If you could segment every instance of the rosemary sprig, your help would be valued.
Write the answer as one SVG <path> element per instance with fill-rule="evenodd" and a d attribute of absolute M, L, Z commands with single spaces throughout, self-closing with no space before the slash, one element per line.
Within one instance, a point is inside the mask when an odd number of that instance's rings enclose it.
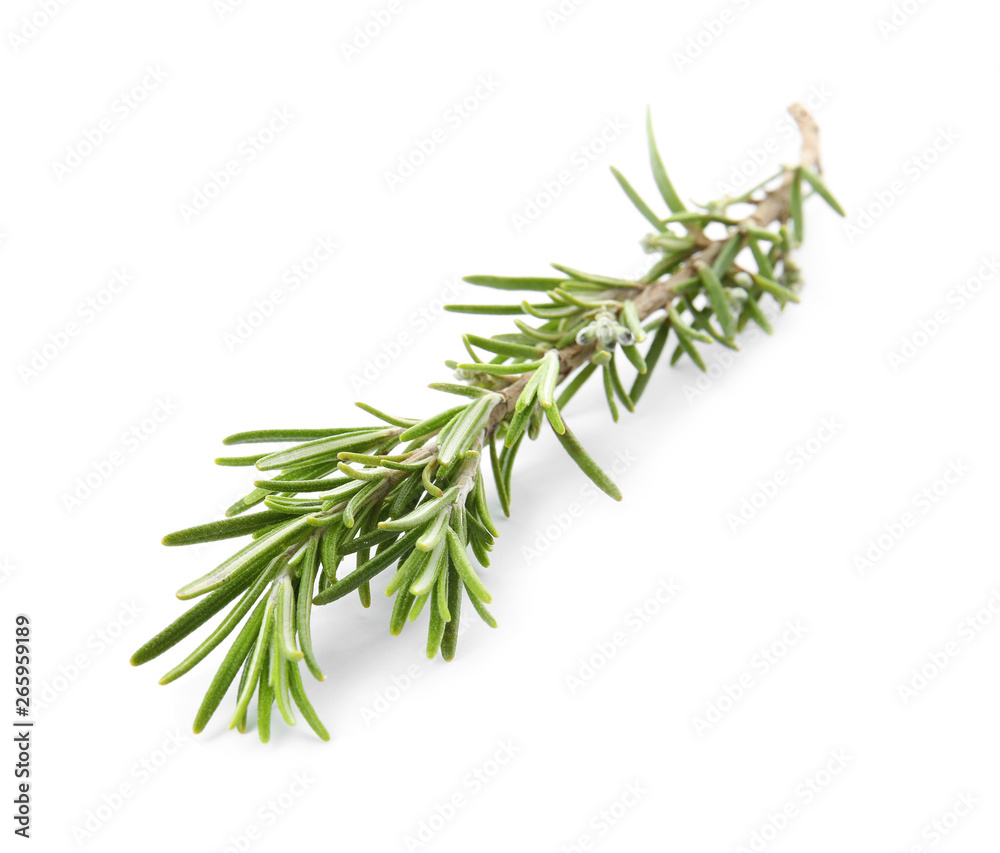
<path fill-rule="evenodd" d="M 330 738 L 305 695 L 299 664 L 323 681 L 311 638 L 312 610 L 356 592 L 364 608 L 370 605 L 372 580 L 395 565 L 384 594 L 394 597 L 389 630 L 395 636 L 427 610 L 427 657 L 454 658 L 463 596 L 485 623 L 495 628 L 490 595 L 468 553 L 485 568 L 498 531 L 490 516 L 483 470 L 486 456 L 503 513 L 510 514 L 512 469 L 525 435 L 535 440 L 547 424 L 569 456 L 598 487 L 618 501 L 622 492 L 579 443 L 563 412 L 581 386 L 600 370 L 611 416 L 634 409 L 673 334 L 672 364 L 686 356 L 705 371 L 699 345 L 717 342 L 735 348 L 735 337 L 750 321 L 773 333 L 760 301 L 771 297 L 781 306 L 797 301 L 802 279 L 789 255 L 804 233 L 802 209 L 806 186 L 843 214 L 820 176 L 817 126 L 804 106 L 789 108 L 803 135 L 801 161 L 749 193 L 688 208 L 680 199 L 661 161 L 650 120 L 647 127 L 653 177 L 669 213 L 662 219 L 617 170 L 611 170 L 638 211 L 655 229 L 642 244 L 659 258 L 638 282 L 553 265 L 559 277 L 468 276 L 465 281 L 492 289 L 533 293 L 533 301 L 498 305 L 451 305 L 448 310 L 472 314 L 520 315 L 513 332 L 487 338 L 470 334 L 462 340 L 470 361 L 448 362 L 456 382 L 430 385 L 462 401 L 426 419 L 401 418 L 361 403 L 356 404 L 383 424 L 364 427 L 248 431 L 227 437 L 225 445 L 276 443 L 289 445 L 272 451 L 215 460 L 221 465 L 249 465 L 269 475 L 226 513 L 228 518 L 167 535 L 165 545 L 183 545 L 250 535 L 251 542 L 208 574 L 180 588 L 178 598 L 201 600 L 136 652 L 131 663 L 142 664 L 167 651 L 225 608 L 230 608 L 212 633 L 160 681 L 165 684 L 185 674 L 242 625 L 216 673 L 194 722 L 194 731 L 202 730 L 240 673 L 230 728 L 245 729 L 250 702 L 256 695 L 259 738 L 269 740 L 272 706 L 289 725 L 295 722 L 293 704 L 321 739 Z M 628 389 L 622 377 L 623 358 L 637 374 Z M 342 571 L 343 562 L 354 555 L 353 569 Z"/>

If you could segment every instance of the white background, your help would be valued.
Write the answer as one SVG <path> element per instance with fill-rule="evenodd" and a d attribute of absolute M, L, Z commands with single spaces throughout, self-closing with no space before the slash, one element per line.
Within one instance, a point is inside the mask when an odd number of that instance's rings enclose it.
<path fill-rule="evenodd" d="M 0 174 L 4 445 L 2 626 L 9 639 L 16 612 L 32 616 L 35 692 L 33 844 L 39 849 L 273 851 L 297 844 L 352 850 L 762 850 L 986 850 L 1000 832 L 997 738 L 1000 568 L 989 544 L 996 515 L 996 402 L 992 368 L 996 278 L 972 279 L 996 252 L 996 10 L 986 2 L 908 2 L 889 28 L 889 2 L 544 3 L 403 2 L 387 27 L 348 60 L 343 47 L 385 2 L 243 3 L 222 14 L 210 3 L 69 2 L 46 24 L 38 1 L 10 0 L 0 15 L 0 108 L 5 119 Z M 803 301 L 777 319 L 775 337 L 747 335 L 742 353 L 703 382 L 690 363 L 657 371 L 636 415 L 613 427 L 595 386 L 567 414 L 597 460 L 617 467 L 624 503 L 590 496 L 584 479 L 547 433 L 518 460 L 513 507 L 486 572 L 500 629 L 470 623 L 453 664 L 425 661 L 422 624 L 393 639 L 379 586 L 370 612 L 352 598 L 315 612 L 314 631 L 327 682 L 306 684 L 333 742 L 276 723 L 270 746 L 225 730 L 231 696 L 201 737 L 189 725 L 220 654 L 168 688 L 155 681 L 183 652 L 131 670 L 129 654 L 182 610 L 172 592 L 229 553 L 226 542 L 191 553 L 158 545 L 164 532 L 215 518 L 248 484 L 246 471 L 212 467 L 223 435 L 246 428 L 367 423 L 354 399 L 422 417 L 447 402 L 424 384 L 449 377 L 442 360 L 461 355 L 460 332 L 505 332 L 507 319 L 440 314 L 440 293 L 466 273 L 544 274 L 550 260 L 620 276 L 649 263 L 636 243 L 647 229 L 608 173 L 615 164 L 652 200 L 641 121 L 652 105 L 664 157 L 682 196 L 707 201 L 743 162 L 757 180 L 798 155 L 783 109 L 813 95 L 827 177 L 856 231 L 812 198 L 800 262 L 807 280 Z M 406 181 L 390 189 L 385 175 L 439 126 L 445 139 Z M 281 278 L 315 250 L 321 237 L 340 248 L 294 291 Z M 513 219 L 565 169 L 572 178 L 552 204 L 520 230 Z M 182 212 L 230 159 L 241 169 L 202 213 Z M 238 345 L 226 340 L 277 287 L 285 300 Z M 898 688 L 945 647 L 948 664 L 906 700 Z M 292 118 L 251 161 L 245 146 L 278 109 Z M 797 621 L 805 631 L 765 673 L 759 654 Z M 74 169 L 57 167 L 105 119 L 110 131 Z M 484 79 L 496 86 L 462 122 L 451 109 Z M 856 562 L 907 511 L 915 523 L 876 548 L 867 573 Z M 115 454 L 118 462 L 78 504 L 66 498 Z M 637 633 L 626 620 L 636 607 L 656 611 Z M 13 751 L 6 751 L 3 798 L 13 797 Z M 746 524 L 731 524 L 744 498 L 760 507 Z M 957 820 L 950 810 L 968 792 L 977 806 Z M 664 580 L 682 588 L 665 606 L 655 596 Z M 745 673 L 753 682 L 736 702 L 724 698 Z M 456 794 L 464 804 L 445 820 L 434 816 Z M 607 644 L 619 630 L 626 639 L 609 660 Z M 822 775 L 838 749 L 846 766 Z M 698 730 L 711 705 L 726 712 Z M 120 269 L 132 283 L 107 290 Z M 144 84 L 131 108 L 118 99 Z M 22 15 L 45 23 L 33 36 Z"/>

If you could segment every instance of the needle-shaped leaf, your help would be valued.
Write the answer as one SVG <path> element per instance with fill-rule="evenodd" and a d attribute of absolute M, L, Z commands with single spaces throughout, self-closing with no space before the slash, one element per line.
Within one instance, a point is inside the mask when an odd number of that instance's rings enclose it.
<path fill-rule="evenodd" d="M 475 372 L 479 372 L 497 376 L 522 374 L 536 369 L 540 365 L 540 361 L 536 360 L 534 361 L 521 362 L 510 364 L 486 364 L 460 363 L 457 369 Z"/>
<path fill-rule="evenodd" d="M 291 579 L 286 572 L 278 581 L 277 606 L 275 620 L 276 641 L 281 655 L 288 660 L 297 662 L 304 657 L 304 653 L 297 648 L 295 640 L 295 607 L 294 594 Z"/>
<path fill-rule="evenodd" d="M 845 211 L 826 186 L 817 172 L 807 167 L 803 167 L 799 170 L 802 176 L 821 197 L 841 216 L 846 216 Z"/>
<path fill-rule="evenodd" d="M 401 442 L 411 441 L 428 436 L 444 427 L 454 416 L 466 408 L 466 403 L 442 412 L 424 420 L 404 431 L 399 437 Z"/>
<path fill-rule="evenodd" d="M 255 541 L 225 561 L 211 572 L 179 589 L 176 596 L 181 599 L 190 599 L 219 588 L 225 584 L 241 578 L 243 574 L 251 572 L 262 563 L 271 559 L 279 551 L 298 538 L 304 538 L 303 534 L 308 525 L 307 518 L 297 518 L 286 523 L 260 539 Z"/>
<path fill-rule="evenodd" d="M 353 432 L 301 443 L 292 448 L 267 455 L 256 463 L 257 470 L 271 470 L 285 468 L 294 465 L 302 465 L 311 463 L 316 460 L 335 459 L 339 451 L 358 450 L 376 445 L 385 439 L 399 435 L 400 430 L 397 426 L 388 428 Z"/>
<path fill-rule="evenodd" d="M 255 645 L 269 599 L 265 597 L 260 601 L 220 665 L 196 715 L 193 727 L 194 734 L 200 733 L 211 718 L 251 650 Z"/>
<path fill-rule="evenodd" d="M 209 636 L 186 658 L 162 677 L 159 682 L 162 685 L 172 682 L 186 673 L 202 660 L 228 636 L 257 602 L 267 586 L 284 565 L 286 561 L 279 557 L 273 561 L 266 571 L 260 575 L 239 602 Z"/>
<path fill-rule="evenodd" d="M 245 689 L 239 694 L 235 711 L 229 725 L 230 729 L 235 727 L 246 710 L 257 684 L 257 680 L 260 676 L 266 652 L 270 643 L 274 625 L 274 609 L 276 605 L 276 597 L 271 593 L 263 601 L 264 606 L 262 622 L 252 653 L 249 666 L 249 673 Z"/>
<path fill-rule="evenodd" d="M 646 370 L 636 377 L 629 394 L 634 403 L 638 403 L 647 386 L 653 371 L 661 355 L 669 334 L 669 323 L 664 322 L 657 328 L 651 343 L 644 358 Z"/>
<path fill-rule="evenodd" d="M 454 658 L 457 648 L 461 613 L 462 591 L 462 583 L 453 564 L 449 566 L 447 581 L 447 609 L 449 616 L 443 635 L 440 647 L 442 658 L 446 661 L 450 661 Z"/>
<path fill-rule="evenodd" d="M 564 283 L 564 279 L 558 278 L 536 277 L 506 277 L 486 275 L 465 276 L 463 280 L 471 284 L 495 289 L 519 291 L 548 291 Z"/>
<path fill-rule="evenodd" d="M 636 282 L 624 279 L 583 272 L 579 270 L 562 265 L 553 263 L 552 267 L 564 273 L 571 278 L 580 281 L 603 285 L 613 288 L 633 288 L 637 286 Z"/>
<path fill-rule="evenodd" d="M 704 284 L 706 295 L 723 328 L 724 335 L 728 338 L 734 337 L 736 330 L 736 322 L 731 310 L 729 301 L 716 272 L 711 266 L 705 265 L 700 268 L 699 273 Z"/>
<path fill-rule="evenodd" d="M 417 420 L 396 417 L 388 414 L 370 405 L 363 402 L 355 402 L 356 406 L 391 425 L 406 428 L 417 423 Z"/>
<path fill-rule="evenodd" d="M 139 666 L 157 657 L 192 633 L 246 590 L 251 585 L 253 578 L 247 574 L 242 580 L 228 585 L 212 593 L 187 610 L 177 619 L 144 644 L 131 656 L 130 663 L 134 666 Z"/>
<path fill-rule="evenodd" d="M 495 354 L 524 359 L 537 359 L 539 352 L 537 347 L 503 341 L 492 338 L 486 338 L 472 334 L 468 334 L 464 336 L 471 345 Z"/>
<path fill-rule="evenodd" d="M 567 425 L 565 433 L 557 436 L 563 447 L 586 475 L 603 491 L 615 500 L 622 501 L 622 493 L 610 478 L 587 453 Z"/>
<path fill-rule="evenodd" d="M 452 486 L 440 497 L 427 501 L 402 518 L 387 520 L 379 522 L 379 528 L 393 530 L 408 530 L 429 523 L 441 510 L 450 506 L 457 499 L 459 492 L 459 486 Z"/>
<path fill-rule="evenodd" d="M 782 285 L 759 274 L 754 274 L 753 278 L 758 287 L 762 290 L 769 293 L 782 302 L 790 301 L 796 303 L 800 301 L 798 296 L 792 291 Z"/>
<path fill-rule="evenodd" d="M 664 167 L 655 139 L 652 121 L 651 111 L 647 111 L 647 133 L 651 166 L 655 180 L 665 202 L 673 213 L 680 213 L 686 209 L 676 192 Z"/>
<path fill-rule="evenodd" d="M 323 590 L 318 592 L 312 601 L 316 605 L 325 605 L 337 600 L 352 592 L 364 583 L 368 582 L 391 565 L 408 551 L 414 548 L 415 540 L 421 535 L 422 529 L 413 529 L 383 550 L 379 550 L 371 559 L 344 577 L 334 581 Z"/>
<path fill-rule="evenodd" d="M 360 430 L 341 428 L 329 428 L 325 429 L 275 429 L 247 431 L 234 434 L 223 439 L 223 445 L 234 445 L 250 443 L 299 441 L 328 437 L 341 434 L 358 432 Z"/>
<path fill-rule="evenodd" d="M 791 217 L 793 218 L 795 242 L 800 245 L 804 239 L 804 223 L 802 189 L 802 168 L 794 169 L 789 191 Z"/>
<path fill-rule="evenodd" d="M 306 665 L 317 680 L 324 681 L 325 677 L 315 656 L 312 643 L 311 628 L 312 599 L 320 553 L 320 548 L 316 538 L 312 537 L 307 542 L 301 565 L 299 583 L 296 598 L 296 611 L 295 620 L 299 643 Z"/>
<path fill-rule="evenodd" d="M 659 231 L 663 231 L 665 226 L 661 220 L 638 194 L 620 171 L 614 167 L 611 168 L 612 173 L 628 197 L 640 213 Z"/>
<path fill-rule="evenodd" d="M 287 683 L 292 697 L 310 728 L 324 741 L 330 741 L 330 735 L 319 718 L 307 697 L 298 667 L 294 664 L 287 663 Z"/>
<path fill-rule="evenodd" d="M 524 309 L 519 305 L 490 305 L 468 304 L 450 304 L 444 306 L 447 311 L 455 313 L 460 313 L 480 315 L 520 315 L 525 313 Z"/>
<path fill-rule="evenodd" d="M 465 544 L 461 542 L 455 532 L 449 529 L 447 535 L 448 545 L 452 563 L 469 592 L 484 602 L 489 603 L 492 598 L 480 579 L 468 558 Z"/>
<path fill-rule="evenodd" d="M 712 267 L 715 274 L 718 279 L 723 279 L 731 268 L 734 261 L 742 248 L 743 242 L 743 236 L 739 231 L 735 231 L 730 237 L 721 250 Z"/>

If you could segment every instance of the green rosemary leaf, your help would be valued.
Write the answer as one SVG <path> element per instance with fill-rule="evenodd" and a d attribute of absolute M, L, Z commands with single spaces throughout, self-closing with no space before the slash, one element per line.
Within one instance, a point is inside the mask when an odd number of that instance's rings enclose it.
<path fill-rule="evenodd" d="M 590 479 L 603 491 L 617 501 L 622 500 L 622 494 L 616 485 L 588 454 L 568 426 L 564 434 L 556 434 L 559 441 L 573 460 Z"/>
<path fill-rule="evenodd" d="M 279 495 L 269 495 L 264 502 L 268 509 L 277 513 L 287 519 L 289 515 L 299 515 L 305 513 L 315 513 L 323 511 L 323 502 L 318 498 L 311 499 L 286 497 Z"/>
<path fill-rule="evenodd" d="M 404 536 L 383 550 L 379 550 L 369 561 L 341 579 L 334 580 L 326 589 L 316 595 L 313 600 L 314 605 L 323 605 L 328 604 L 352 592 L 365 582 L 369 581 L 394 562 L 399 557 L 414 546 L 415 541 L 421 534 L 422 530 L 418 528 L 407 532 Z"/>
<path fill-rule="evenodd" d="M 214 713 L 231 684 L 240 668 L 252 649 L 256 649 L 255 645 L 267 606 L 268 599 L 264 598 L 258 604 L 220 665 L 196 715 L 193 727 L 194 734 L 200 733 Z"/>
<path fill-rule="evenodd" d="M 410 513 L 400 518 L 379 522 L 379 528 L 393 530 L 408 530 L 427 523 L 441 510 L 450 506 L 458 496 L 459 486 L 452 486 L 440 497 L 423 503 Z"/>
<path fill-rule="evenodd" d="M 417 540 L 416 549 L 422 551 L 430 551 L 435 548 L 445 535 L 449 513 L 449 509 L 443 509 L 437 515 L 431 523 L 426 527 L 422 536 Z"/>
<path fill-rule="evenodd" d="M 612 173 L 628 197 L 640 213 L 659 231 L 663 231 L 665 226 L 662 221 L 642 199 L 623 175 L 615 167 L 611 167 Z"/>
<path fill-rule="evenodd" d="M 539 376 L 538 393 L 538 400 L 542 407 L 547 409 L 554 405 L 555 390 L 559 377 L 561 364 L 558 350 L 550 349 L 545 354 L 542 360 L 542 365 L 535 374 Z"/>
<path fill-rule="evenodd" d="M 309 480 L 327 476 L 332 466 L 330 462 L 319 465 L 296 467 L 277 475 L 269 482 L 273 484 L 282 481 Z M 281 489 L 257 487 L 227 509 L 225 513 L 226 517 L 231 517 L 242 513 L 265 500 L 270 493 Z"/>
<path fill-rule="evenodd" d="M 748 244 L 758 266 L 760 274 L 770 279 L 774 279 L 774 274 L 771 262 L 768 256 L 762 249 L 756 236 L 748 233 Z"/>
<path fill-rule="evenodd" d="M 212 593 L 186 611 L 182 615 L 139 648 L 132 656 L 130 660 L 131 665 L 138 666 L 156 658 L 192 633 L 241 594 L 251 585 L 252 578 L 247 574 L 244 578 Z"/>
<path fill-rule="evenodd" d="M 394 426 L 405 428 L 416 424 L 417 420 L 395 417 L 388 414 L 370 405 L 363 402 L 356 402 L 355 405 L 379 419 Z"/>
<path fill-rule="evenodd" d="M 341 543 L 338 548 L 339 555 L 344 556 L 382 544 L 382 543 L 394 541 L 401 535 L 398 531 L 377 529 L 366 533 L 345 543 Z"/>
<path fill-rule="evenodd" d="M 689 336 L 679 332 L 678 337 L 680 346 L 703 372 L 707 371 L 706 365 L 700 353 Z"/>
<path fill-rule="evenodd" d="M 238 695 L 236 709 L 228 727 L 232 729 L 246 709 L 257 685 L 257 680 L 260 676 L 266 651 L 271 641 L 274 628 L 274 612 L 276 605 L 276 598 L 272 591 L 263 601 L 264 605 L 263 617 L 256 642 L 250 657 L 250 672 L 246 688 Z M 277 656 L 273 647 L 271 653 L 273 657 Z"/>
<path fill-rule="evenodd" d="M 661 355 L 669 334 L 669 322 L 664 322 L 656 330 L 652 341 L 647 351 L 644 361 L 647 370 L 641 372 L 636 378 L 629 393 L 630 398 L 637 403 L 644 392 L 654 369 Z"/>
<path fill-rule="evenodd" d="M 457 369 L 485 373 L 492 375 L 513 375 L 522 374 L 536 369 L 542 362 L 537 361 L 523 362 L 511 364 L 480 364 L 460 363 Z"/>
<path fill-rule="evenodd" d="M 216 521 L 170 533 L 163 537 L 162 544 L 172 546 L 194 544 L 242 536 L 286 519 L 281 512 L 264 511 L 247 516 Z"/>
<path fill-rule="evenodd" d="M 614 355 L 605 367 L 610 375 L 611 384 L 615 394 L 630 413 L 634 413 L 635 407 L 633 402 L 624 388 L 617 370 L 616 361 Z"/>
<path fill-rule="evenodd" d="M 254 650 L 252 646 L 250 653 L 243 666 L 238 687 L 238 694 L 242 693 L 245 688 L 249 675 L 251 658 Z M 236 728 L 238 732 L 245 734 L 246 726 L 247 713 L 245 709 L 236 723 Z"/>
<path fill-rule="evenodd" d="M 676 192 L 663 165 L 656 143 L 652 123 L 651 111 L 647 111 L 647 132 L 651 165 L 654 177 L 662 196 L 673 214 L 680 213 L 686 209 Z"/>
<path fill-rule="evenodd" d="M 256 465 L 256 463 L 267 455 L 269 455 L 265 453 L 240 457 L 218 457 L 214 459 L 214 464 L 225 467 L 248 467 Z"/>
<path fill-rule="evenodd" d="M 300 673 L 296 665 L 288 663 L 287 681 L 291 695 L 307 723 L 317 736 L 324 741 L 330 741 L 330 736 L 308 699 L 304 687 Z"/>
<path fill-rule="evenodd" d="M 818 173 L 810 168 L 802 167 L 799 171 L 801 175 L 820 196 L 841 216 L 847 216 L 843 208 L 830 192 L 821 178 Z"/>
<path fill-rule="evenodd" d="M 324 681 L 325 677 L 314 654 L 311 635 L 311 622 L 312 598 L 320 551 L 318 540 L 314 537 L 307 541 L 305 556 L 303 557 L 299 582 L 296 598 L 296 627 L 300 645 L 305 662 L 310 671 L 318 681 Z"/>
<path fill-rule="evenodd" d="M 548 291 L 564 283 L 564 279 L 543 277 L 507 277 L 484 275 L 465 276 L 463 280 L 471 284 L 495 289 L 521 291 Z"/>
<path fill-rule="evenodd" d="M 781 302 L 790 301 L 796 303 L 800 301 L 798 296 L 792 291 L 786 288 L 782 285 L 759 274 L 754 274 L 753 278 L 758 287 L 774 296 Z"/>
<path fill-rule="evenodd" d="M 277 640 L 277 631 L 272 634 L 270 654 L 270 672 L 268 676 L 274 695 L 275 703 L 285 723 L 290 726 L 296 725 L 296 721 L 292 713 L 288 677 L 289 662 L 281 655 Z"/>
<path fill-rule="evenodd" d="M 619 414 L 617 406 L 615 402 L 614 390 L 609 365 L 610 359 L 603 364 L 603 382 L 605 394 L 611 415 L 614 422 L 619 421 Z"/>
<path fill-rule="evenodd" d="M 695 253 L 696 247 L 666 255 L 659 261 L 654 264 L 642 277 L 640 281 L 646 284 L 657 281 L 665 274 L 674 272 L 683 261 Z"/>
<path fill-rule="evenodd" d="M 499 535 L 499 532 L 491 518 L 486 495 L 485 480 L 481 469 L 477 469 L 473 488 L 469 500 L 476 514 L 483 525 L 490 534 L 495 537 Z"/>
<path fill-rule="evenodd" d="M 420 480 L 424 490 L 435 497 L 441 497 L 444 493 L 442 489 L 436 485 L 433 481 L 438 469 L 439 465 L 437 458 L 435 459 L 422 469 Z M 443 432 L 441 438 L 446 438 Z"/>
<path fill-rule="evenodd" d="M 429 418 L 405 430 L 399 437 L 401 442 L 410 441 L 428 436 L 445 426 L 454 416 L 466 408 L 466 403 L 447 410 Z"/>
<path fill-rule="evenodd" d="M 350 528 L 354 527 L 357 515 L 366 501 L 376 494 L 383 486 L 380 479 L 366 485 L 349 500 L 343 512 L 343 522 L 345 527 Z"/>
<path fill-rule="evenodd" d="M 472 345 L 495 354 L 525 359 L 536 359 L 540 353 L 538 347 L 524 345 L 497 340 L 493 338 L 486 338 L 472 334 L 465 334 L 465 339 Z"/>
<path fill-rule="evenodd" d="M 722 326 L 725 337 L 730 338 L 736 333 L 735 320 L 731 311 L 729 301 L 716 272 L 711 266 L 705 265 L 700 268 L 699 273 L 704 284 L 705 292 L 712 307 Z"/>
<path fill-rule="evenodd" d="M 344 477 L 333 477 L 308 480 L 284 480 L 276 479 L 255 481 L 254 486 L 266 492 L 296 493 L 326 491 L 348 483 L 350 478 Z"/>
<path fill-rule="evenodd" d="M 518 315 L 526 313 L 520 305 L 490 305 L 468 304 L 450 304 L 444 306 L 445 310 L 456 313 L 461 313 L 481 315 Z"/>
<path fill-rule="evenodd" d="M 645 332 L 638 314 L 637 306 L 633 300 L 627 299 L 623 304 L 620 316 L 620 320 L 623 325 L 630 330 L 636 343 L 642 343 L 645 339 Z"/>
<path fill-rule="evenodd" d="M 274 695 L 267 678 L 258 678 L 257 723 L 258 735 L 261 743 L 268 743 L 270 739 L 270 731 L 271 713 L 274 700 Z M 263 663 L 265 668 L 269 667 L 269 659 Z"/>
<path fill-rule="evenodd" d="M 714 263 L 712 268 L 717 278 L 720 280 L 724 278 L 731 268 L 734 261 L 742 248 L 743 240 L 743 235 L 737 230 L 724 245 Z"/>
<path fill-rule="evenodd" d="M 472 398 L 477 398 L 491 393 L 488 389 L 467 385 L 451 383 L 430 383 L 428 388 L 460 396 Z"/>
<path fill-rule="evenodd" d="M 761 309 L 759 305 L 752 295 L 749 295 L 744 304 L 744 310 L 751 319 L 768 335 L 772 335 L 774 330 L 772 325 L 767 317 Z"/>
<path fill-rule="evenodd" d="M 159 682 L 161 686 L 170 683 L 189 671 L 202 660 L 228 636 L 256 603 L 267 586 L 285 564 L 279 556 L 272 562 L 266 571 L 261 574 L 239 602 L 212 633 L 186 658 L 162 677 Z"/>
<path fill-rule="evenodd" d="M 448 545 L 452 563 L 462 581 L 472 595 L 474 595 L 482 601 L 488 603 L 493 599 L 479 578 L 467 555 L 465 544 L 461 542 L 455 532 L 449 529 L 447 533 Z"/>
<path fill-rule="evenodd" d="M 447 566 L 447 545 L 446 536 L 449 529 L 444 525 L 441 530 L 441 535 L 437 537 L 430 555 L 423 564 L 422 572 L 413 580 L 409 590 L 414 596 L 422 597 L 429 592 L 440 574 Z M 443 518 L 446 513 L 442 513 Z"/>
<path fill-rule="evenodd" d="M 481 601 L 466 587 L 466 592 L 469 600 L 475 610 L 482 620 L 491 628 L 497 628 L 497 621 Z"/>
<path fill-rule="evenodd" d="M 710 335 L 699 331 L 684 323 L 674 305 L 670 304 L 667 309 L 671 323 L 681 340 L 688 339 L 693 339 L 708 343 L 712 343 L 713 339 Z"/>
<path fill-rule="evenodd" d="M 348 477 L 355 480 L 369 483 L 379 481 L 385 478 L 389 473 L 388 469 L 382 468 L 353 468 L 348 464 L 344 462 L 338 462 L 338 469 Z"/>
<path fill-rule="evenodd" d="M 278 582 L 277 606 L 275 620 L 275 634 L 277 645 L 281 654 L 285 659 L 296 662 L 303 659 L 304 653 L 297 648 L 295 640 L 295 606 L 294 595 L 291 578 L 286 573 Z"/>
<path fill-rule="evenodd" d="M 446 441 L 439 444 L 438 460 L 441 467 L 449 466 L 454 460 L 463 458 L 485 426 L 493 409 L 502 398 L 498 395 L 492 394 L 477 400 L 471 404 Z"/>
<path fill-rule="evenodd" d="M 526 313 L 537 318 L 552 321 L 573 317 L 580 313 L 579 307 L 571 305 L 539 306 L 533 306 L 526 302 L 522 302 L 522 306 Z"/>
<path fill-rule="evenodd" d="M 583 272 L 563 265 L 552 263 L 552 267 L 564 273 L 571 278 L 580 281 L 589 282 L 614 288 L 634 288 L 638 286 L 636 282 L 624 279 L 611 277 Z"/>
<path fill-rule="evenodd" d="M 535 406 L 531 405 L 524 408 L 520 411 L 516 411 L 510 421 L 505 438 L 505 447 L 510 448 L 523 437 L 524 431 L 527 426 Z"/>
<path fill-rule="evenodd" d="M 223 439 L 222 444 L 227 445 L 234 445 L 250 443 L 298 441 L 323 438 L 355 431 L 350 429 L 338 428 L 331 428 L 327 429 L 276 429 L 247 431 L 234 434 Z"/>
<path fill-rule="evenodd" d="M 447 622 L 442 609 L 442 597 L 444 597 L 446 607 L 447 587 L 447 577 L 448 569 L 446 561 L 431 596 L 430 605 L 430 614 L 426 655 L 428 659 L 433 659 L 439 651 Z"/>
<path fill-rule="evenodd" d="M 201 578 L 181 588 L 177 593 L 177 597 L 183 600 L 193 598 L 216 589 L 227 583 L 238 581 L 245 573 L 250 573 L 263 562 L 271 559 L 276 553 L 296 539 L 301 537 L 308 524 L 306 518 L 298 518 L 288 522 L 270 534 L 252 543 L 222 563 L 218 567 Z"/>
<path fill-rule="evenodd" d="M 506 517 L 510 517 L 510 506 L 509 499 L 500 469 L 498 454 L 496 448 L 495 436 L 491 434 L 489 438 L 490 461 L 494 479 L 494 483 L 502 509 Z"/>
<path fill-rule="evenodd" d="M 758 240 L 763 240 L 773 244 L 781 241 L 781 235 L 769 229 L 748 224 L 744 227 L 747 234 Z"/>
<path fill-rule="evenodd" d="M 801 244 L 804 239 L 804 226 L 802 190 L 802 169 L 798 168 L 794 170 L 789 192 L 790 206 L 790 210 L 794 225 L 794 234 L 796 244 Z"/>
<path fill-rule="evenodd" d="M 367 447 L 372 447 L 385 439 L 398 436 L 400 432 L 398 427 L 356 431 L 317 440 L 304 442 L 290 449 L 270 454 L 257 462 L 256 467 L 260 470 L 270 470 L 311 463 L 318 460 L 335 459 L 338 452 L 349 450 L 360 450 Z"/>
<path fill-rule="evenodd" d="M 452 563 L 449 567 L 447 579 L 447 610 L 449 615 L 440 646 L 442 658 L 446 661 L 450 661 L 454 658 L 457 648 L 461 612 L 462 590 L 462 584 L 455 567 Z"/>

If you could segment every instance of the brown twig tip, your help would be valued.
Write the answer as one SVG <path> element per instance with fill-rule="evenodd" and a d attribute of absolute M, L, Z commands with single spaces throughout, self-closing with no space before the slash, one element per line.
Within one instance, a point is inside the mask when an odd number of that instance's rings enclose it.
<path fill-rule="evenodd" d="M 789 106 L 788 111 L 795 121 L 802 136 L 802 165 L 814 166 L 817 171 L 821 171 L 819 153 L 819 127 L 810 111 L 801 103 L 795 102 Z"/>

